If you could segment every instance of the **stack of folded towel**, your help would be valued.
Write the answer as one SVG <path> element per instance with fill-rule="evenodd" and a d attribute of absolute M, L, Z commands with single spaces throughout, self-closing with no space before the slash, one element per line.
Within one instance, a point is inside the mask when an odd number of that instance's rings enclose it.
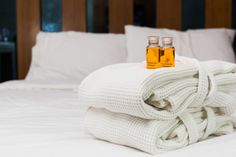
<path fill-rule="evenodd" d="M 126 63 L 107 66 L 92 73 L 82 82 L 79 91 L 79 99 L 82 104 L 89 106 L 85 121 L 87 129 L 91 134 L 100 139 L 127 146 L 133 147 L 152 154 L 178 149 L 205 139 L 211 136 L 215 136 L 227 134 L 234 132 L 234 127 L 236 127 L 236 120 L 232 115 L 236 101 L 231 92 L 236 86 L 236 64 L 219 61 L 214 61 L 198 62 L 197 60 L 183 57 L 179 57 L 174 68 L 164 68 L 151 70 L 145 68 L 145 63 Z"/>

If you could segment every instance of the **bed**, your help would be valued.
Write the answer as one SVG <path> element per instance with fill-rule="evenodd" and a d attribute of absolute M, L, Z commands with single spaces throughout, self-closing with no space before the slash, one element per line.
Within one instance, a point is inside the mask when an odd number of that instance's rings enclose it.
<path fill-rule="evenodd" d="M 17 1 L 18 12 L 23 14 L 18 18 L 18 40 L 20 41 L 18 51 L 19 76 L 25 80 L 11 81 L 0 84 L 0 156 L 7 157 L 76 157 L 80 156 L 87 157 L 103 156 L 106 157 L 118 157 L 122 156 L 137 157 L 147 157 L 152 155 L 147 154 L 135 149 L 110 143 L 96 139 L 89 135 L 84 128 L 84 117 L 87 111 L 87 107 L 80 105 L 77 95 L 79 84 L 88 74 L 97 69 L 107 65 L 123 62 L 139 62 L 144 60 L 143 49 L 146 45 L 146 36 L 154 34 L 174 36 L 177 52 L 180 55 L 197 58 L 201 60 L 212 59 L 220 59 L 231 62 L 235 62 L 235 55 L 232 46 L 235 31 L 227 29 L 203 30 L 180 32 L 175 30 L 161 29 L 154 29 L 129 26 L 125 28 L 126 37 L 122 34 L 97 34 L 77 32 L 46 33 L 42 32 L 38 33 L 40 28 L 39 7 L 39 0 L 34 2 L 25 0 L 26 1 Z M 156 155 L 162 157 L 188 157 L 231 156 L 235 156 L 236 152 L 236 133 L 229 135 L 213 138 L 178 150 Z M 116 7 L 131 6 L 132 1 L 117 1 L 112 5 L 114 10 L 111 14 L 110 18 L 115 19 L 110 25 L 114 33 L 121 33 L 124 29 L 124 25 L 129 23 L 131 20 L 125 21 L 126 12 L 121 16 L 117 15 Z M 80 30 L 85 31 L 86 15 L 83 18 L 73 19 L 73 22 L 64 19 L 64 30 Z M 71 6 L 73 15 L 85 8 L 84 1 L 76 1 L 84 8 L 80 10 L 73 5 L 72 1 L 63 1 L 72 5 L 63 5 L 67 11 L 62 13 L 68 14 Z M 175 26 L 180 20 L 172 22 L 162 14 L 158 14 L 164 21 L 161 27 Z M 32 6 L 36 9 L 25 10 L 24 5 L 28 7 Z M 30 65 L 31 55 L 31 48 L 35 43 L 36 38 L 36 43 L 32 51 L 32 61 Z M 206 51 L 214 49 L 209 56 Z M 164 1 L 159 2 L 165 5 L 170 6 Z M 114 17 L 119 16 L 118 24 Z M 211 23 L 215 21 L 214 18 L 210 18 Z M 180 29 L 179 23 L 178 26 L 171 28 Z M 196 45 L 189 46 L 191 41 Z M 198 46 L 204 43 L 204 47 Z M 223 21 L 221 26 L 225 26 Z M 20 24 L 25 22 L 25 26 Z M 178 12 L 179 8 L 174 11 Z"/>
<path fill-rule="evenodd" d="M 122 156 L 139 157 L 152 156 L 135 149 L 110 143 L 96 139 L 89 135 L 84 128 L 84 117 L 86 113 L 87 107 L 80 105 L 77 95 L 78 86 L 83 78 L 92 71 L 97 68 L 110 64 L 118 62 L 124 62 L 127 55 L 125 49 L 124 35 L 104 34 L 96 35 L 77 32 L 47 33 L 40 32 L 37 37 L 37 43 L 33 50 L 33 60 L 28 74 L 25 80 L 11 81 L 0 84 L 0 110 L 2 111 L 0 117 L 0 155 L 6 157 L 31 157 L 54 156 L 61 157 L 92 156 L 101 156 L 114 157 Z M 236 152 L 235 148 L 236 142 L 236 133 L 211 139 L 192 145 L 182 149 L 157 155 L 158 156 L 182 156 L 233 156 Z M 93 54 L 84 55 L 84 51 L 93 53 L 96 48 L 97 57 L 93 62 L 88 62 L 82 63 L 85 58 Z M 91 38 L 98 44 L 91 48 L 84 44 L 80 45 L 74 43 L 74 41 L 87 42 L 92 43 Z M 134 32 L 144 28 L 138 28 L 131 26 L 126 27 Z M 83 56 L 80 63 L 72 58 Z M 104 49 L 109 50 L 109 55 L 103 52 Z M 86 69 L 86 72 L 81 71 L 81 67 Z M 108 39 L 111 44 L 102 44 L 108 42 Z M 130 58 L 134 60 L 143 58 Z M 103 56 L 108 56 L 106 61 Z M 67 63 L 61 65 L 62 61 Z M 65 53 L 70 56 L 63 56 Z M 66 65 L 67 70 L 63 69 Z"/>
<path fill-rule="evenodd" d="M 79 105 L 77 97 L 77 85 L 70 84 L 63 86 L 60 82 L 58 85 L 45 82 L 29 81 L 10 81 L 0 85 L 1 118 L 0 125 L 1 129 L 0 130 L 0 155 L 6 157 L 13 157 L 17 156 L 28 157 L 48 157 L 55 156 L 59 157 L 94 156 L 118 157 L 119 156 L 142 157 L 151 156 L 138 150 L 105 142 L 100 140 L 95 139 L 87 134 L 83 126 L 83 119 L 86 112 L 86 107 Z M 236 142 L 236 133 L 211 139 L 189 146 L 185 148 L 167 153 L 156 155 L 159 156 L 167 157 L 174 156 L 182 156 L 180 157 L 195 156 L 233 156 L 236 152 L 235 148 Z"/>
<path fill-rule="evenodd" d="M 142 157 L 150 155 L 135 149 L 106 142 L 107 141 L 98 140 L 87 134 L 84 128 L 83 121 L 87 108 L 79 103 L 77 90 L 80 83 L 89 73 L 103 66 L 116 63 L 125 62 L 127 57 L 133 62 L 143 61 L 142 48 L 137 51 L 135 56 L 131 53 L 127 52 L 126 47 L 128 45 L 128 51 L 133 52 L 137 44 L 132 42 L 126 41 L 127 38 L 135 38 L 145 40 L 145 38 L 136 37 L 136 35 L 146 35 L 158 32 L 160 34 L 173 33 L 178 38 L 182 38 L 183 32 L 177 32 L 170 30 L 155 30 L 148 28 L 142 28 L 131 26 L 126 26 L 128 36 L 112 34 L 96 34 L 77 32 L 48 33 L 40 32 L 37 36 L 37 43 L 34 47 L 32 53 L 33 57 L 29 72 L 24 80 L 13 81 L 5 82 L 0 85 L 0 105 L 1 109 L 0 134 L 0 155 L 6 157 L 24 156 L 25 157 L 37 156 L 42 157 L 52 156 L 63 157 L 67 156 L 71 157 L 76 156 L 106 156 L 112 157 L 119 156 Z M 182 149 L 167 153 L 156 155 L 159 156 L 220 156 L 224 155 L 231 156 L 236 153 L 235 147 L 236 143 L 236 133 L 201 142 Z M 213 33 L 221 35 L 223 30 L 224 38 L 229 38 L 228 42 L 232 44 L 232 35 L 235 35 L 233 30 L 228 37 L 228 30 L 222 29 L 218 29 Z M 233 52 L 229 51 L 227 46 L 218 44 L 220 49 L 228 53 L 224 59 L 233 62 L 232 58 Z M 219 52 L 215 52 L 214 57 L 221 57 Z M 176 45 L 180 50 L 182 45 Z M 142 43 L 143 41 L 136 40 L 136 42 Z M 213 41 L 217 43 L 222 41 Z M 88 46 L 92 43 L 93 46 Z"/>

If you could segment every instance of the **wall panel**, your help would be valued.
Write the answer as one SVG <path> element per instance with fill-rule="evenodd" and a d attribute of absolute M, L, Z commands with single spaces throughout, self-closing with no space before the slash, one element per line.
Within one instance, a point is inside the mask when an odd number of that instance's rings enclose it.
<path fill-rule="evenodd" d="M 36 34 L 40 31 L 40 0 L 18 0 L 16 1 L 17 9 L 17 45 L 18 60 L 17 58 L 18 64 L 18 75 L 19 79 L 23 79 L 26 75 L 28 71 L 30 65 L 31 59 L 31 50 L 33 46 L 35 43 L 36 38 Z"/>
<path fill-rule="evenodd" d="M 131 24 L 133 24 L 133 0 L 109 0 L 109 32 L 114 33 L 124 33 L 124 25 Z"/>
<path fill-rule="evenodd" d="M 63 30 L 66 31 L 72 30 L 77 31 L 86 31 L 86 12 L 87 8 L 86 4 L 86 0 L 62 0 L 62 14 Z"/>
<path fill-rule="evenodd" d="M 232 0 L 205 0 L 205 27 L 209 28 L 212 27 L 226 27 L 231 28 L 232 24 Z"/>
<path fill-rule="evenodd" d="M 156 5 L 156 18 L 157 16 L 156 24 L 158 28 L 167 28 L 180 30 L 181 28 L 182 15 L 181 14 L 182 9 L 181 0 L 157 0 Z"/>

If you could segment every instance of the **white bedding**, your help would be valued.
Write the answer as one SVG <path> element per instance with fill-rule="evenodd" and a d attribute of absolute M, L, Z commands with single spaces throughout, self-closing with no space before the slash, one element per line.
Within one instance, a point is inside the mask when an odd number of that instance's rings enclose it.
<path fill-rule="evenodd" d="M 78 85 L 72 84 L 58 85 L 54 82 L 53 86 L 46 86 L 50 83 L 19 81 L 5 83 L 0 85 L 0 156 L 3 157 L 88 157 L 95 157 L 99 156 L 106 157 L 145 157 L 150 155 L 131 148 L 125 147 L 94 139 L 85 133 L 83 125 L 83 118 L 86 112 L 86 108 L 78 104 L 77 95 L 75 88 Z M 179 150 L 157 155 L 159 157 L 183 157 L 187 156 L 196 157 L 222 156 L 233 157 L 236 153 L 236 133 L 224 136 L 201 142 Z"/>

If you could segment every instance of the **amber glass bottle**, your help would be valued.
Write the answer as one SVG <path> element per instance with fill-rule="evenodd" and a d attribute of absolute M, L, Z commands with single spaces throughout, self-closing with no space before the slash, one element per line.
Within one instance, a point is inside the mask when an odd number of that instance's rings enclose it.
<path fill-rule="evenodd" d="M 162 47 L 160 48 L 159 61 L 162 67 L 174 67 L 175 65 L 175 49 L 172 44 L 173 42 L 173 38 L 171 37 L 162 37 Z"/>
<path fill-rule="evenodd" d="M 159 53 L 160 49 L 159 42 L 159 37 L 157 36 L 149 36 L 148 39 L 148 45 L 146 49 L 146 68 L 149 69 L 155 69 L 161 67 L 159 61 Z"/>

